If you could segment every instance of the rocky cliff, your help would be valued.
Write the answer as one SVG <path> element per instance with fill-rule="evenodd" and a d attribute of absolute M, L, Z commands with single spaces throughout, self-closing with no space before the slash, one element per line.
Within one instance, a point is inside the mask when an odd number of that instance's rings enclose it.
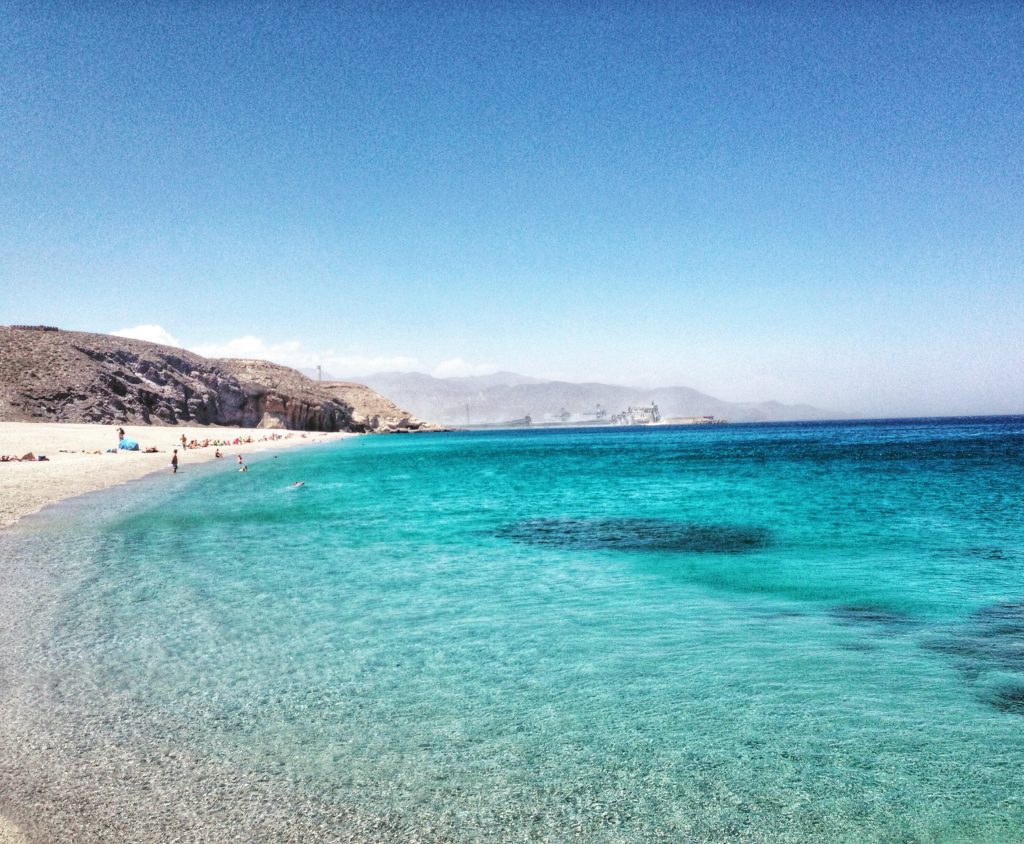
<path fill-rule="evenodd" d="M 333 381 L 331 382 L 314 382 L 333 398 L 353 408 L 355 421 L 369 431 L 396 432 L 417 430 L 423 427 L 424 423 L 391 401 L 365 385 L 351 382 Z"/>
<path fill-rule="evenodd" d="M 108 335 L 18 327 L 0 326 L 0 420 L 164 424 L 207 424 L 331 431 L 423 430 L 432 428 L 363 386 L 362 391 L 330 389 L 292 369 L 263 361 L 207 359 L 182 349 Z M 388 405 L 395 411 L 383 416 L 376 408 Z"/>

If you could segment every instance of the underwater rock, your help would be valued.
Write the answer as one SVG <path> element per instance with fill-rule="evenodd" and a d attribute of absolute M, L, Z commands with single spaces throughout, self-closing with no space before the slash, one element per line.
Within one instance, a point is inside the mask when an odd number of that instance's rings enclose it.
<path fill-rule="evenodd" d="M 854 652 L 870 652 L 878 650 L 878 646 L 869 642 L 855 641 L 851 641 L 849 642 L 840 642 L 837 646 L 840 650 L 844 650 Z"/>
<path fill-rule="evenodd" d="M 1009 713 L 1024 715 L 1024 681 L 1018 684 L 1009 684 L 999 687 L 992 693 L 988 702 L 995 708 Z"/>
<path fill-rule="evenodd" d="M 980 691 L 981 698 L 991 706 L 1005 712 L 1024 715 L 1024 602 L 999 602 L 981 608 L 972 613 L 964 624 L 950 629 L 944 635 L 932 638 L 922 643 L 926 649 L 952 657 L 957 669 L 970 684 L 984 683 L 986 677 L 1003 674 L 1019 678 L 1001 684 L 991 691 Z"/>
<path fill-rule="evenodd" d="M 647 518 L 603 518 L 595 519 L 563 517 L 526 519 L 506 525 L 497 530 L 497 535 L 519 543 L 578 550 L 610 550 L 677 551 L 707 553 L 741 553 L 766 547 L 770 540 L 769 530 L 761 527 L 677 522 Z"/>
<path fill-rule="evenodd" d="M 976 672 L 980 670 L 1007 670 L 1020 672 L 1024 676 L 1024 603 L 998 603 L 976 610 L 964 625 L 953 629 L 943 636 L 923 643 L 927 649 L 946 654 L 965 662 L 979 664 L 961 666 L 964 670 Z"/>
<path fill-rule="evenodd" d="M 1024 637 L 1024 602 L 1000 602 L 977 609 L 970 617 L 976 625 L 983 627 L 989 635 L 1013 635 L 1019 637 Z"/>
<path fill-rule="evenodd" d="M 985 560 L 1013 560 L 1013 555 L 1008 553 L 1001 548 L 986 546 L 974 546 L 964 549 L 964 555 Z"/>
<path fill-rule="evenodd" d="M 903 628 L 918 625 L 917 620 L 910 615 L 899 611 L 868 604 L 850 604 L 833 607 L 830 611 L 830 615 L 840 623 L 851 624 L 873 624 L 893 628 Z"/>

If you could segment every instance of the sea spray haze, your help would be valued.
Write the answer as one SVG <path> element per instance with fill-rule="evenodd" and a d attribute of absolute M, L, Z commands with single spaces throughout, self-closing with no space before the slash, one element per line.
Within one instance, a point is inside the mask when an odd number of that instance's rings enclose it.
<path fill-rule="evenodd" d="M 171 831 L 193 840 L 456 841 L 1011 841 L 1024 839 L 1024 419 L 1001 418 L 642 429 L 500 432 L 361 439 L 254 463 L 247 476 L 213 465 L 172 488 L 163 476 L 135 488 L 62 507 L 3 540 L 6 603 L 28 637 L 3 626 L 6 765 L 0 766 L 0 805 L 49 841 L 166 840 Z"/>

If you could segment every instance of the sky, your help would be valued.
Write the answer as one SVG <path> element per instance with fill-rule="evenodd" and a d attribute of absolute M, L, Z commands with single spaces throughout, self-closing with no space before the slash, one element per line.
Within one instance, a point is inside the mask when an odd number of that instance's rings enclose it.
<path fill-rule="evenodd" d="M 886 416 L 1024 412 L 1024 5 L 1018 2 L 696 3 L 607 2 L 197 3 L 9 2 L 0 3 L 0 322 L 130 334 L 181 345 L 205 355 L 262 357 L 350 378 L 382 370 L 416 370 L 443 376 L 510 370 L 544 378 L 695 388 L 727 400 L 803 402 L 850 414 Z"/>

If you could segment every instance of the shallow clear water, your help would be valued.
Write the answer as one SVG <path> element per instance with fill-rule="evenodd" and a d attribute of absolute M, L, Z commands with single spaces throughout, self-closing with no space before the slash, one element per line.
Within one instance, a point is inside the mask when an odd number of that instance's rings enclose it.
<path fill-rule="evenodd" d="M 192 760 L 173 777 L 177 804 L 236 775 L 249 789 L 287 785 L 289 805 L 265 823 L 264 836 L 314 814 L 322 840 L 527 841 L 1024 841 L 1024 418 L 863 423 L 503 432 L 364 438 L 258 461 L 245 476 L 219 465 L 173 481 L 162 476 L 102 507 L 86 501 L 4 546 L 12 558 L 55 569 L 36 611 L 45 631 L 25 671 L 35 680 L 8 692 L 20 714 L 4 739 L 70 724 L 61 763 L 66 780 L 115 779 L 106 768 L 129 770 L 122 791 L 142 817 L 175 753 Z M 198 802 L 196 829 L 231 829 L 231 808 Z M 104 762 L 136 743 L 150 748 L 142 762 Z M 34 713 L 29 697 L 47 699 L 46 714 Z"/>

